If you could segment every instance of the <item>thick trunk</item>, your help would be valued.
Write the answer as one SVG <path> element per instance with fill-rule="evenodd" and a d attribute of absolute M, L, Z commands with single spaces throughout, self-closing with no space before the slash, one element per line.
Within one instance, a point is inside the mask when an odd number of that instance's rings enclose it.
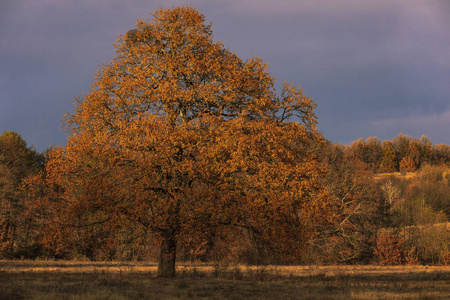
<path fill-rule="evenodd" d="M 175 276 L 175 271 L 176 249 L 176 243 L 177 245 L 176 239 L 172 236 L 164 238 L 161 244 L 161 248 L 158 269 L 158 276 L 160 277 L 171 278 Z"/>

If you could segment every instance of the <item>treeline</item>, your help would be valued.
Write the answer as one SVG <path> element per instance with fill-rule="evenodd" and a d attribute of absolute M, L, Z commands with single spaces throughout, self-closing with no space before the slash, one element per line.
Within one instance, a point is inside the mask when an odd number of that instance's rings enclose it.
<path fill-rule="evenodd" d="M 300 257 L 291 258 L 284 256 L 277 244 L 284 240 L 266 239 L 245 229 L 205 229 L 203 233 L 193 234 L 179 241 L 178 260 L 203 261 L 238 261 L 242 263 L 334 263 L 359 264 L 363 263 L 400 264 L 407 263 L 438 264 L 449 263 L 449 231 L 446 224 L 450 216 L 450 172 L 448 161 L 442 160 L 443 155 L 430 143 L 421 143 L 416 139 L 406 137 L 405 140 L 416 141 L 425 148 L 431 146 L 435 164 L 431 161 L 421 160 L 422 164 L 414 177 L 410 178 L 395 175 L 379 177 L 372 171 L 374 165 L 381 165 L 382 161 L 371 165 L 367 160 L 363 161 L 356 150 L 362 144 L 372 144 L 373 139 L 360 140 L 347 147 L 332 143 L 319 150 L 328 171 L 324 179 L 324 185 L 331 200 L 336 218 L 330 223 L 317 225 L 308 239 L 299 241 L 298 247 L 306 247 Z M 46 154 L 42 154 L 29 147 L 19 134 L 7 130 L 0 137 L 0 258 L 119 260 L 155 260 L 158 255 L 159 239 L 138 223 L 129 220 L 111 221 L 104 210 L 79 209 L 63 215 L 56 202 L 42 203 L 51 189 L 58 188 L 36 184 L 36 178 L 44 176 Z M 281 224 L 273 230 L 285 230 Z M 438 149 L 449 149 L 441 145 Z M 392 143 L 396 143 L 398 136 Z"/>
<path fill-rule="evenodd" d="M 446 163 L 431 164 L 423 163 L 418 170 L 405 176 L 399 173 L 379 174 L 372 172 L 374 164 L 366 163 L 351 150 L 356 145 L 362 142 L 358 142 L 346 147 L 338 144 L 330 146 L 328 155 L 333 172 L 328 175 L 335 178 L 327 179 L 328 187 L 332 189 L 332 194 L 338 197 L 337 203 L 342 203 L 342 208 L 339 214 L 344 221 L 334 236 L 326 241 L 340 241 L 336 244 L 330 244 L 335 247 L 335 252 L 329 255 L 331 261 L 336 262 L 339 257 L 343 261 L 354 263 L 369 262 L 384 264 L 450 264 L 450 229 L 448 221 L 450 217 L 450 167 L 447 159 Z M 412 172 L 411 168 L 407 170 L 400 169 L 401 172 Z"/>
<path fill-rule="evenodd" d="M 365 224 L 373 224 L 370 228 L 355 235 L 357 239 L 349 244 L 356 249 L 365 245 L 368 256 L 365 261 L 371 261 L 383 264 L 448 264 L 450 260 L 450 229 L 448 221 L 450 220 L 450 147 L 444 144 L 434 145 L 430 139 L 424 136 L 419 139 L 401 133 L 390 141 L 382 141 L 378 137 L 361 138 L 347 146 L 335 144 L 328 147 L 329 162 L 337 178 L 326 181 L 332 186 L 341 181 L 344 192 L 338 193 L 341 203 L 351 203 L 350 207 L 355 207 L 344 220 L 351 220 L 357 216 Z M 348 234 L 343 231 L 339 235 L 341 240 L 350 239 Z M 338 255 L 347 252 L 338 247 Z M 354 224 L 349 224 L 348 228 L 359 228 Z M 352 262 L 362 262 L 361 257 Z M 341 167 L 335 170 L 341 160 Z"/>
<path fill-rule="evenodd" d="M 378 137 L 370 137 L 366 139 L 361 138 L 347 146 L 341 146 L 346 152 L 351 153 L 358 159 L 366 164 L 369 169 L 375 173 L 406 172 L 414 172 L 420 169 L 422 165 L 433 165 L 448 164 L 450 161 L 450 146 L 444 144 L 434 145 L 432 141 L 424 135 L 420 138 L 414 138 L 401 133 L 390 141 L 386 140 L 382 142 Z"/>
<path fill-rule="evenodd" d="M 45 156 L 31 147 L 28 147 L 26 141 L 17 133 L 13 131 L 4 131 L 0 136 L 0 245 L 0 257 L 10 257 L 33 256 L 35 251 L 33 248 L 38 244 L 36 232 L 31 223 L 31 219 L 28 215 L 32 206 L 31 199 L 27 198 L 23 185 L 26 179 L 36 175 L 43 171 L 45 163 Z"/>

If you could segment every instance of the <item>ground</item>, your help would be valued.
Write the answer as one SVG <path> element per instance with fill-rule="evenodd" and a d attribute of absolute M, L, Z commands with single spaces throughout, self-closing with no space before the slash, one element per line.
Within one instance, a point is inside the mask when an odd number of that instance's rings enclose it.
<path fill-rule="evenodd" d="M 405 266 L 395 267 L 369 266 L 267 266 L 263 267 L 230 265 L 180 265 L 177 270 L 178 274 L 175 279 L 166 279 L 156 278 L 156 265 L 141 262 L 131 263 L 107 262 L 39 261 L 0 261 L 0 299 L 247 299 L 414 299 L 450 299 L 450 267 Z"/>

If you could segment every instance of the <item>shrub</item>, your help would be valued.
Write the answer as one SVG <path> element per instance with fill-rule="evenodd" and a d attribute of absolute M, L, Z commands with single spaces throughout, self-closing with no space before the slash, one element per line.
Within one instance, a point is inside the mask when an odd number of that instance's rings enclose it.
<path fill-rule="evenodd" d="M 406 260 L 408 265 L 420 265 L 420 260 L 419 262 L 418 256 L 416 252 L 416 248 L 414 246 L 408 253 Z"/>
<path fill-rule="evenodd" d="M 378 236 L 377 243 L 377 247 L 374 253 L 378 259 L 378 263 L 382 265 L 401 265 L 405 263 L 406 259 L 405 243 L 403 239 L 399 238 L 397 234 L 388 232 L 383 232 Z"/>
<path fill-rule="evenodd" d="M 416 170 L 416 168 L 413 160 L 411 157 L 407 156 L 402 159 L 399 166 L 400 170 L 400 172 L 402 175 L 406 175 L 406 173 L 411 172 L 415 172 Z"/>
<path fill-rule="evenodd" d="M 448 266 L 450 266 L 450 251 L 448 250 L 447 250 L 443 253 L 442 258 L 443 265 Z"/>

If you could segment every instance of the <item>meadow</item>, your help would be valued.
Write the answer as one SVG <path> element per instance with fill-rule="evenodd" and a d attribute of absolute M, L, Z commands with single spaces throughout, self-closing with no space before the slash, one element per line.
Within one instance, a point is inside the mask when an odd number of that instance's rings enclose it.
<path fill-rule="evenodd" d="M 0 299 L 450 299 L 450 267 L 446 266 L 269 266 L 259 266 L 180 264 L 177 268 L 177 277 L 173 279 L 156 278 L 157 265 L 143 262 L 28 261 L 14 261 L 2 260 L 0 264 Z"/>

